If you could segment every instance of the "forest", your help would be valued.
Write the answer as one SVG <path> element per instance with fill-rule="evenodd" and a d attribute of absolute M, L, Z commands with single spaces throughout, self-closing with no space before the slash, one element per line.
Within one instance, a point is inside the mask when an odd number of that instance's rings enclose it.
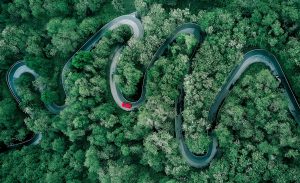
<path fill-rule="evenodd" d="M 185 141 L 190 151 L 197 155 L 205 154 L 211 141 L 208 131 L 213 127 L 208 119 L 210 107 L 233 69 L 241 62 L 246 52 L 255 49 L 266 49 L 277 58 L 298 101 L 300 100 L 300 2 L 296 0 L 253 0 L 249 1 L 237 0 L 55 0 L 1 0 L 0 6 L 0 182 L 6 183 L 23 182 L 102 182 L 106 183 L 133 182 L 145 183 L 206 182 L 240 182 L 244 183 L 273 182 L 277 183 L 300 182 L 300 127 L 290 111 L 287 97 L 280 86 L 280 82 L 264 64 L 255 64 L 251 65 L 236 83 L 220 108 L 216 123 L 213 128 L 218 140 L 218 152 L 208 166 L 200 169 L 190 166 L 182 156 L 176 138 L 174 121 L 176 116 L 175 103 L 180 94 L 178 88 L 182 82 L 185 92 L 183 118 L 183 127 Z M 64 82 L 64 89 L 61 85 L 61 74 L 66 62 L 88 39 L 107 23 L 120 16 L 130 14 L 135 11 L 142 23 L 144 34 L 141 39 L 133 39 L 132 29 L 125 25 L 105 33 L 102 39 L 89 51 L 80 51 L 72 58 Z M 140 97 L 142 79 L 147 68 L 146 101 L 140 107 L 131 111 L 122 110 L 113 99 L 110 88 L 108 73 L 114 51 L 119 45 L 124 45 L 114 77 L 124 97 L 133 102 Z M 192 35 L 180 34 L 156 61 L 148 68 L 157 50 L 178 26 L 186 23 L 195 23 L 200 27 L 204 38 L 199 45 Z M 38 74 L 37 78 L 25 73 L 15 80 L 16 91 L 22 100 L 19 104 L 12 94 L 7 82 L 7 73 L 11 67 L 20 60 L 25 61 L 26 65 Z M 34 133 L 42 133 L 42 138 L 38 144 L 24 146 L 1 152 L 3 147 L 28 139 Z M 66 106 L 57 114 L 50 113 L 46 106 L 53 103 Z"/>

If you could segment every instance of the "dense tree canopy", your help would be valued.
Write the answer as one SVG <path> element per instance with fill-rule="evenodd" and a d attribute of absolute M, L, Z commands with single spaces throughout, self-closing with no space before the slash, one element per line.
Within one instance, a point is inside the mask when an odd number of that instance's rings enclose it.
<path fill-rule="evenodd" d="M 239 0 L 226 1 L 190 0 L 186 1 L 172 0 L 43 0 L 4 0 L 0 4 L 0 145 L 26 139 L 30 134 L 40 132 L 44 135 L 41 144 L 28 146 L 2 153 L 0 157 L 0 182 L 210 182 L 296 182 L 300 180 L 300 128 L 289 112 L 287 99 L 278 81 L 267 68 L 259 64 L 254 64 L 242 75 L 221 107 L 215 129 L 219 142 L 220 152 L 207 168 L 201 170 L 190 167 L 180 154 L 174 131 L 175 101 L 179 94 L 178 86 L 183 82 L 186 95 L 184 100 L 183 123 L 184 136 L 190 150 L 197 154 L 205 154 L 210 140 L 207 131 L 211 126 L 207 119 L 209 110 L 217 94 L 231 71 L 242 60 L 243 54 L 254 48 L 267 49 L 277 57 L 298 99 L 300 99 L 300 46 L 299 35 L 300 5 L 298 1 L 264 0 L 243 1 Z M 108 73 L 111 57 L 117 47 L 124 45 L 115 76 L 118 85 L 126 98 L 134 100 L 139 97 L 143 75 L 155 52 L 177 26 L 189 22 L 197 23 L 205 34 L 203 41 L 192 55 L 196 44 L 194 36 L 181 34 L 150 67 L 147 73 L 147 100 L 139 109 L 131 112 L 124 111 L 116 105 L 110 93 Z M 137 40 L 131 39 L 131 31 L 126 25 L 106 33 L 91 51 L 79 51 L 73 58 L 64 83 L 68 91 L 65 97 L 60 84 L 62 67 L 71 55 L 99 28 L 114 18 L 135 11 L 139 13 L 145 32 L 144 38 Z M 19 106 L 12 96 L 5 81 L 5 74 L 11 65 L 22 58 L 27 65 L 41 76 L 35 80 L 32 76 L 25 74 L 16 80 L 17 90 L 23 100 Z M 43 103 L 49 104 L 53 102 L 64 104 L 65 100 L 66 108 L 57 115 L 50 114 Z"/>

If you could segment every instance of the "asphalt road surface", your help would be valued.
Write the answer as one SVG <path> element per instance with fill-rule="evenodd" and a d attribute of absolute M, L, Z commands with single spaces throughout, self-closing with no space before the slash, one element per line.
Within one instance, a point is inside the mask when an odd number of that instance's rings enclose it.
<path fill-rule="evenodd" d="M 215 124 L 217 120 L 217 116 L 220 108 L 236 82 L 247 68 L 254 63 L 262 63 L 268 66 L 273 75 L 280 81 L 283 88 L 289 101 L 289 108 L 297 123 L 300 123 L 300 108 L 295 96 L 285 75 L 276 57 L 264 50 L 258 49 L 246 53 L 241 63 L 233 70 L 219 93 L 218 93 L 214 102 L 210 109 L 208 119 L 210 123 Z M 124 110 L 131 111 L 140 107 L 146 100 L 145 96 L 146 92 L 147 72 L 175 39 L 182 34 L 189 34 L 194 36 L 200 45 L 203 40 L 203 36 L 200 28 L 197 24 L 191 23 L 186 23 L 175 29 L 175 30 L 158 49 L 151 60 L 149 64 L 144 71 L 141 96 L 137 101 L 132 101 L 126 100 L 116 82 L 115 83 L 114 75 L 124 47 L 125 45 L 114 48 L 109 74 L 110 87 L 113 98 L 118 106 Z M 198 168 L 202 168 L 208 166 L 218 152 L 218 144 L 217 137 L 213 131 L 213 129 L 210 130 L 211 143 L 205 155 L 196 155 L 190 151 L 185 142 L 182 127 L 183 120 L 182 113 L 184 109 L 184 94 L 183 83 L 179 87 L 180 95 L 175 103 L 175 130 L 176 138 L 179 144 L 179 149 L 184 159 L 192 166 Z M 78 51 L 90 51 L 98 43 L 108 30 L 112 30 L 122 25 L 127 25 L 130 27 L 133 34 L 132 39 L 142 39 L 144 32 L 141 21 L 136 16 L 134 12 L 133 14 L 122 16 L 115 19 L 105 25 L 98 31 L 80 48 L 76 51 L 66 63 L 62 70 L 61 79 L 61 85 L 63 88 L 66 95 L 68 90 L 64 84 L 65 78 L 69 72 L 69 68 L 72 60 Z M 7 78 L 6 78 L 9 89 L 17 102 L 21 104 L 21 98 L 18 94 L 15 84 L 15 80 L 25 73 L 32 74 L 35 78 L 39 77 L 37 73 L 25 65 L 25 61 L 19 61 L 12 66 L 7 73 Z M 39 143 L 42 137 L 42 133 L 35 133 L 24 141 L 0 147 L 0 152 L 7 150 L 21 147 L 25 145 L 34 145 Z M 53 114 L 59 114 L 60 111 L 64 109 L 65 105 L 49 104 L 45 104 L 46 108 Z"/>

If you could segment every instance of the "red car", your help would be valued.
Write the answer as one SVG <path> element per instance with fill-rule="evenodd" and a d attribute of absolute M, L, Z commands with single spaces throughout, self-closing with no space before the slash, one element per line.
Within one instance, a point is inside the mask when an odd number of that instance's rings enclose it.
<path fill-rule="evenodd" d="M 122 102 L 122 107 L 124 108 L 131 109 L 132 108 L 132 104 L 130 103 Z"/>

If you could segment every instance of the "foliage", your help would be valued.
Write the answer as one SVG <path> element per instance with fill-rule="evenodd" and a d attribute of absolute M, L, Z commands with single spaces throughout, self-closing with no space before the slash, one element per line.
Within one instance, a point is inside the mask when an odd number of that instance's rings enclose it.
<path fill-rule="evenodd" d="M 0 84 L 0 144 L 8 144 L 16 140 L 23 140 L 32 132 L 42 132 L 43 138 L 40 144 L 6 152 L 0 155 L 0 182 L 279 182 L 296 182 L 300 180 L 300 129 L 290 114 L 286 97 L 282 92 L 279 83 L 267 68 L 257 64 L 250 67 L 237 82 L 221 108 L 215 130 L 218 136 L 220 150 L 218 155 L 206 169 L 198 170 L 189 166 L 180 154 L 174 132 L 174 104 L 178 94 L 177 86 L 184 82 L 185 95 L 183 116 L 184 120 L 183 127 L 187 144 L 191 151 L 197 154 L 205 154 L 210 141 L 206 130 L 211 127 L 207 120 L 208 112 L 218 92 L 232 70 L 242 59 L 243 54 L 254 48 L 266 49 L 275 54 L 282 66 L 299 100 L 300 95 L 299 24 L 300 15 L 298 1 L 264 0 L 243 1 L 239 0 L 225 1 L 216 0 L 212 1 L 140 0 L 133 1 L 129 0 L 56 0 L 5 0 L 0 3 L 0 75 L 2 79 Z M 124 45 L 115 76 L 124 95 L 130 99 L 134 99 L 138 96 L 142 77 L 155 52 L 176 27 L 187 22 L 196 22 L 206 34 L 203 43 L 197 48 L 194 58 L 190 58 L 196 43 L 194 37 L 181 34 L 147 72 L 147 102 L 134 112 L 125 112 L 117 106 L 111 96 L 107 74 L 113 52 L 120 44 Z M 132 41 L 129 27 L 123 26 L 108 32 L 95 46 L 90 52 L 81 51 L 72 59 L 72 66 L 66 77 L 65 84 L 69 91 L 65 99 L 61 93 L 60 82 L 61 70 L 66 61 L 98 28 L 119 15 L 130 13 L 136 10 L 140 15 L 145 31 L 144 39 Z M 37 72 L 40 76 L 37 80 L 26 74 L 16 80 L 17 90 L 22 99 L 20 106 L 14 101 L 5 82 L 5 73 L 14 62 L 24 58 L 28 66 Z M 42 103 L 62 103 L 66 102 L 67 106 L 59 115 L 51 115 Z M 44 91 L 40 95 L 38 87 L 43 87 Z"/>

